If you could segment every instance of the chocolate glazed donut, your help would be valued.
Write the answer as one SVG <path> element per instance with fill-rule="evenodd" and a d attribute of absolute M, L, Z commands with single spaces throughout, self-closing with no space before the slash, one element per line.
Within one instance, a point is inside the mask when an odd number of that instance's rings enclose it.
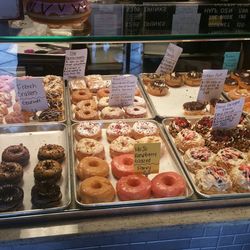
<path fill-rule="evenodd" d="M 45 144 L 45 145 L 39 148 L 38 154 L 38 158 L 41 162 L 41 160 L 45 160 L 49 159 L 59 161 L 57 162 L 62 163 L 65 157 L 64 148 L 62 146 L 54 144 Z"/>
<path fill-rule="evenodd" d="M 2 161 L 7 162 L 16 162 L 23 166 L 23 167 L 27 165 L 29 161 L 30 157 L 30 155 L 28 149 L 22 144 L 18 144 L 20 145 L 13 145 L 8 147 L 3 151 L 2 156 Z"/>
<path fill-rule="evenodd" d="M 23 170 L 22 166 L 18 163 L 12 162 L 2 162 L 0 165 L 0 183 L 3 184 L 16 184 L 20 182 L 23 176 Z"/>

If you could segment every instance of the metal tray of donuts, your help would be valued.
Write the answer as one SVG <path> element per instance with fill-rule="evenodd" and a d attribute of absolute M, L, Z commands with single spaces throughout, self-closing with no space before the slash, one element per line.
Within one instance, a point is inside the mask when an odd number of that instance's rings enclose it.
<path fill-rule="evenodd" d="M 98 88 L 95 92 L 91 90 L 92 96 L 93 97 L 89 99 L 94 102 L 94 104 L 96 107 L 97 111 L 97 115 L 94 117 L 86 117 L 86 119 L 81 117 L 80 118 L 76 118 L 76 104 L 73 104 L 72 99 L 72 90 L 78 90 L 73 88 L 72 89 L 72 84 L 70 84 L 76 80 L 70 80 L 68 86 L 69 84 L 68 91 L 68 104 L 69 116 L 72 122 L 78 122 L 86 120 L 108 120 L 131 119 L 136 119 L 134 118 L 126 118 L 124 114 L 124 108 L 121 107 L 121 114 L 120 118 L 103 118 L 101 112 L 103 108 L 101 107 L 106 107 L 106 105 L 104 100 L 100 101 L 101 98 L 98 97 L 96 91 L 98 91 Z M 144 90 L 143 90 L 138 81 L 137 88 L 137 99 L 141 99 L 139 101 L 144 102 L 140 105 L 144 110 L 145 108 L 145 115 L 143 115 L 143 118 L 139 118 L 141 119 L 152 119 L 156 116 L 150 105 L 145 95 Z M 93 75 L 94 76 L 100 77 L 100 81 L 104 83 L 100 89 L 103 88 L 107 88 L 111 85 L 111 80 L 114 75 Z M 86 79 L 87 77 L 91 77 L 92 75 L 90 75 L 83 78 L 83 82 L 82 89 L 89 89 L 89 86 Z M 79 81 L 81 80 L 79 79 L 75 79 Z M 105 99 L 106 97 L 102 98 Z"/>
<path fill-rule="evenodd" d="M 20 106 L 16 100 L 16 95 L 14 87 L 15 82 L 14 84 L 15 78 L 13 77 L 5 79 L 10 79 L 6 83 L 6 87 L 4 91 L 0 91 L 0 97 L 1 103 L 4 103 L 0 107 L 0 125 L 22 123 L 27 123 L 50 122 L 60 122 L 64 123 L 67 119 L 66 104 L 65 99 L 66 101 L 66 91 L 63 79 L 58 76 L 47 76 L 43 77 L 33 77 L 36 78 L 41 78 L 46 79 L 46 77 L 54 77 L 58 79 L 56 83 L 60 85 L 60 92 L 53 92 L 57 86 L 52 84 L 49 86 L 45 87 L 45 91 L 47 98 L 49 106 L 47 110 L 42 111 L 38 111 L 34 113 L 30 112 L 21 112 Z M 7 107 L 3 105 L 7 103 Z"/>
<path fill-rule="evenodd" d="M 23 175 L 18 183 L 12 184 L 19 189 L 23 190 L 23 199 L 17 200 L 17 204 L 16 208 L 4 211 L 2 210 L 6 197 L 1 197 L 0 218 L 14 216 L 19 216 L 37 214 L 44 214 L 53 212 L 62 211 L 69 206 L 71 201 L 70 184 L 70 164 L 68 142 L 68 129 L 64 123 L 45 123 L 43 124 L 37 123 L 35 124 L 18 125 L 0 126 L 0 154 L 3 161 L 3 152 L 9 147 L 21 144 L 28 149 L 30 157 L 27 165 L 23 166 Z M 38 158 L 38 152 L 41 147 L 49 144 L 56 144 L 63 147 L 65 156 L 63 161 L 60 165 L 62 171 L 60 178 L 51 182 L 53 189 L 51 196 L 43 196 L 38 202 L 40 203 L 34 203 L 31 201 L 33 197 L 31 193 L 35 185 L 34 170 L 39 161 Z"/>
<path fill-rule="evenodd" d="M 77 150 L 79 143 L 86 139 L 79 136 L 79 128 L 85 127 L 88 122 L 82 122 L 73 124 L 71 129 L 72 145 L 73 162 L 72 165 L 74 169 L 73 172 L 73 184 L 76 203 L 81 207 L 86 208 L 92 208 L 109 207 L 131 205 L 131 206 L 141 204 L 165 202 L 175 202 L 189 199 L 193 194 L 193 190 L 174 153 L 158 123 L 152 120 L 142 120 L 137 122 L 144 122 L 153 124 L 161 140 L 161 153 L 159 173 L 170 171 L 175 172 L 180 175 L 185 184 L 185 188 L 182 194 L 170 197 L 158 198 L 154 198 L 150 193 L 150 197 L 141 199 L 131 200 L 121 200 L 116 191 L 117 187 L 116 186 L 119 179 L 124 176 L 124 172 L 114 171 L 111 166 L 112 157 L 110 151 L 111 151 L 110 146 L 114 141 L 108 143 L 108 137 L 110 141 L 110 133 L 107 137 L 107 130 L 109 127 L 118 125 L 116 121 L 111 122 L 107 121 L 94 121 L 87 125 L 87 127 L 98 126 L 100 130 L 99 139 L 95 139 L 99 144 L 103 145 L 104 151 L 104 158 L 108 167 L 107 168 L 106 177 L 101 177 L 107 179 L 114 189 L 114 197 L 108 201 L 101 201 L 95 197 L 93 200 L 89 199 L 89 190 L 87 193 L 80 191 L 85 189 L 85 187 L 80 185 L 87 180 L 90 180 L 95 173 L 93 175 L 89 170 L 83 171 L 79 166 L 79 162 L 81 162 L 83 167 L 89 157 L 82 156 L 78 159 Z M 124 123 L 131 128 L 132 128 L 136 121 L 132 120 L 120 121 L 119 124 Z M 149 174 L 147 179 L 151 181 L 157 174 Z M 93 166 L 97 164 L 92 162 L 87 164 Z M 128 138 L 123 134 L 126 138 L 126 140 L 132 140 Z M 98 184 L 92 184 L 97 188 Z M 128 137 L 132 138 L 131 132 Z M 101 157 L 99 153 L 97 157 Z M 86 183 L 87 187 L 90 183 Z M 130 173 L 125 175 L 132 174 Z"/>
<path fill-rule="evenodd" d="M 170 131 L 170 124 L 175 119 L 185 119 L 184 117 L 171 117 L 169 118 L 165 118 L 162 122 L 163 127 L 166 134 L 169 139 L 174 150 L 181 164 L 195 191 L 200 197 L 209 199 L 224 198 L 235 198 L 250 197 L 250 190 L 240 188 L 236 184 L 236 180 L 238 172 L 236 170 L 239 167 L 231 168 L 235 170 L 230 172 L 230 168 L 223 167 L 223 165 L 217 163 L 222 160 L 218 158 L 221 150 L 225 148 L 222 141 L 218 141 L 215 143 L 208 141 L 211 139 L 205 139 L 206 136 L 202 135 L 202 132 L 197 133 L 205 140 L 205 145 L 202 143 L 188 147 L 188 145 L 184 150 L 184 144 L 180 139 L 176 139 L 178 133 L 174 130 Z M 247 173 L 250 174 L 248 169 L 250 162 L 250 154 L 246 152 L 247 148 L 231 152 L 234 153 L 240 153 L 240 157 L 244 154 L 244 160 L 240 161 L 238 165 L 247 165 L 246 172 L 244 173 L 247 187 L 249 188 L 249 177 L 247 178 Z M 203 118 L 197 119 L 194 118 L 186 119 L 191 126 L 190 128 L 186 123 L 185 128 L 195 131 L 202 131 L 203 128 L 197 125 L 195 130 L 195 124 L 202 119 L 212 119 L 212 116 L 204 116 Z M 211 189 L 201 188 L 207 185 L 205 180 L 210 179 L 212 174 L 212 181 L 216 180 L 216 184 L 221 190 L 217 190 L 213 189 L 215 184 L 211 185 Z M 249 122 L 245 117 L 241 123 L 240 127 L 249 126 Z M 199 151 L 194 149 L 199 147 L 206 148 Z M 211 169 L 209 168 L 205 171 L 206 166 L 213 166 Z M 226 147 L 236 147 L 231 144 Z M 203 186 L 202 181 L 205 181 Z M 186 151 L 187 148 L 190 149 Z"/>

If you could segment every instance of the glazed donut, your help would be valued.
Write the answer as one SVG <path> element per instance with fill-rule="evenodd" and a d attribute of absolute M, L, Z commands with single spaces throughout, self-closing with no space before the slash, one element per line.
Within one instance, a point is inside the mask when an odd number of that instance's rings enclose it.
<path fill-rule="evenodd" d="M 108 177 L 109 173 L 109 167 L 108 163 L 104 160 L 97 157 L 91 156 L 90 157 L 86 157 L 82 159 L 79 163 L 76 168 L 76 173 L 79 179 L 82 180 L 93 176 L 97 176 Z"/>
<path fill-rule="evenodd" d="M 8 108 L 12 106 L 12 97 L 10 93 L 4 92 L 0 92 L 0 103 L 2 103 L 6 104 Z"/>
<path fill-rule="evenodd" d="M 167 85 L 171 86 L 169 87 L 175 87 L 173 88 L 180 87 L 184 84 L 182 75 L 176 72 L 174 72 L 172 73 L 166 74 L 165 80 L 166 80 Z"/>
<path fill-rule="evenodd" d="M 97 96 L 100 100 L 102 97 L 108 97 L 110 93 L 110 92 L 109 88 L 102 88 L 98 90 L 97 92 Z"/>
<path fill-rule="evenodd" d="M 98 176 L 94 176 L 86 179 L 80 183 L 78 191 L 78 195 L 81 203 L 86 204 L 97 203 L 112 202 L 115 198 L 115 190 L 110 181 L 107 179 L 103 177 Z"/>
<path fill-rule="evenodd" d="M 61 163 L 64 161 L 65 157 L 65 151 L 63 147 L 59 145 L 55 144 L 45 144 L 45 145 L 39 148 L 37 158 L 38 156 L 38 160 L 42 161 L 43 160 L 49 160 L 49 159 L 57 161 L 60 163 Z"/>
<path fill-rule="evenodd" d="M 228 95 L 230 99 L 235 100 L 240 99 L 241 97 L 245 98 L 245 102 L 250 102 L 250 91 L 246 89 L 241 89 L 238 88 L 234 89 L 228 92 Z"/>
<path fill-rule="evenodd" d="M 148 85 L 147 90 L 148 93 L 154 96 L 163 96 L 167 95 L 169 89 L 164 80 L 156 80 L 152 82 Z"/>
<path fill-rule="evenodd" d="M 72 99 L 72 103 L 75 104 L 83 100 L 87 100 L 92 99 L 92 93 L 88 90 L 90 89 L 85 89 L 81 90 L 78 90 L 72 91 L 72 96 L 71 94 Z"/>
<path fill-rule="evenodd" d="M 157 125 L 155 123 L 148 121 L 139 121 L 135 122 L 132 128 L 132 137 L 135 139 L 139 139 L 146 136 L 157 135 L 155 136 L 159 135 L 159 131 Z"/>
<path fill-rule="evenodd" d="M 111 142 L 120 136 L 131 136 L 132 129 L 130 125 L 128 123 L 121 121 L 117 121 L 119 122 L 110 123 L 106 130 L 107 139 L 110 143 Z"/>
<path fill-rule="evenodd" d="M 62 110 L 54 109 L 49 109 L 51 108 L 44 110 L 39 114 L 38 119 L 40 122 L 57 121 L 62 121 L 64 119 L 64 115 Z"/>
<path fill-rule="evenodd" d="M 143 175 L 139 174 L 133 174 L 135 175 L 130 175 L 122 177 L 122 178 L 117 181 L 116 186 L 117 194 L 120 200 L 124 201 L 135 200 L 139 200 L 146 199 L 150 198 L 151 194 L 151 183 L 149 179 Z"/>
<path fill-rule="evenodd" d="M 185 195 L 186 189 L 186 183 L 182 176 L 179 174 L 175 172 L 164 172 L 157 175 L 152 179 L 151 183 L 151 187 L 153 196 L 157 198 L 172 197 L 178 196 Z"/>
<path fill-rule="evenodd" d="M 83 100 L 77 103 L 75 109 L 75 111 L 84 110 L 97 110 L 97 105 L 95 101 L 96 100 L 91 99 L 89 100 Z"/>
<path fill-rule="evenodd" d="M 75 137 L 78 141 L 84 138 L 88 138 L 97 140 L 101 138 L 102 134 L 101 128 L 101 124 L 100 123 L 96 123 L 87 121 L 83 122 L 79 122 L 81 123 L 77 124 L 74 130 Z"/>
<path fill-rule="evenodd" d="M 19 183 L 22 179 L 23 175 L 23 170 L 22 166 L 18 163 L 14 162 L 4 162 L 0 163 L 0 183 L 3 184 L 15 184 Z"/>
<path fill-rule="evenodd" d="M 78 160 L 80 160 L 88 156 L 94 156 L 104 159 L 105 157 L 104 147 L 102 143 L 97 141 L 93 139 L 87 138 L 83 138 L 76 144 L 76 148 L 75 152 Z"/>
<path fill-rule="evenodd" d="M 101 97 L 103 98 L 99 99 L 98 104 L 98 109 L 101 110 L 104 108 L 109 106 L 109 97 Z"/>
<path fill-rule="evenodd" d="M 134 150 L 134 148 L 135 140 L 127 136 L 119 136 L 119 137 L 112 141 L 110 145 L 110 154 L 111 158 L 124 154 L 133 154 Z"/>
<path fill-rule="evenodd" d="M 39 182 L 46 183 L 54 183 L 58 181 L 61 177 L 62 172 L 62 168 L 59 162 L 54 160 L 41 160 L 43 161 L 39 161 L 34 169 L 34 177 L 37 183 L 41 183 Z"/>
<path fill-rule="evenodd" d="M 147 112 L 146 108 L 145 108 L 141 106 L 129 106 L 125 108 L 124 107 L 125 113 L 125 117 L 130 118 L 143 118 L 147 116 Z"/>
<path fill-rule="evenodd" d="M 30 158 L 30 154 L 28 150 L 23 144 L 18 144 L 20 145 L 12 145 L 8 147 L 5 149 L 4 150 L 2 154 L 2 161 L 9 162 L 14 162 L 18 163 L 24 167 L 25 166 L 28 164 Z"/>
<path fill-rule="evenodd" d="M 79 110 L 75 112 L 75 119 L 79 121 L 88 120 L 95 120 L 99 119 L 98 114 L 99 113 L 95 110 L 87 109 L 85 110 Z"/>
<path fill-rule="evenodd" d="M 138 96 L 134 96 L 134 99 L 133 106 L 139 106 L 146 107 L 146 103 L 144 99 L 142 97 Z"/>
<path fill-rule="evenodd" d="M 6 104 L 5 103 L 1 103 L 0 101 L 0 114 L 4 116 L 8 114 L 8 109 Z"/>
<path fill-rule="evenodd" d="M 7 124 L 16 123 L 26 123 L 30 121 L 30 117 L 26 115 L 26 112 L 12 112 L 8 113 L 5 117 L 5 121 Z"/>
<path fill-rule="evenodd" d="M 134 165 L 134 155 L 132 154 L 122 154 L 124 155 L 120 155 L 113 158 L 111 164 L 111 168 L 113 176 L 117 179 L 120 179 L 121 177 L 130 175 L 135 174 Z"/>
<path fill-rule="evenodd" d="M 123 112 L 121 108 L 117 107 L 108 107 L 110 106 L 103 108 L 101 112 L 101 117 L 104 119 L 118 119 L 123 118 Z"/>

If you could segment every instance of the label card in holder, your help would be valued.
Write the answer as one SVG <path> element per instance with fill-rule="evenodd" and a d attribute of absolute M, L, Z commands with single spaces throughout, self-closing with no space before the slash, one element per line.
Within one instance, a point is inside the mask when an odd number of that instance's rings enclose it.
<path fill-rule="evenodd" d="M 65 60 L 64 69 L 63 78 L 67 80 L 71 78 L 77 78 L 82 77 L 85 75 L 85 71 L 87 58 L 87 49 L 81 49 L 77 50 L 66 50 L 65 56 Z"/>
<path fill-rule="evenodd" d="M 230 129 L 236 127 L 239 123 L 241 116 L 244 104 L 244 99 L 242 98 L 237 100 L 225 103 L 217 103 L 216 106 L 213 122 L 212 127 L 215 129 Z"/>
<path fill-rule="evenodd" d="M 237 68 L 240 56 L 240 52 L 225 52 L 224 55 L 223 69 L 234 70 Z"/>
<path fill-rule="evenodd" d="M 174 69 L 179 57 L 181 54 L 183 50 L 181 47 L 177 46 L 174 44 L 170 43 L 167 48 L 164 56 L 161 62 L 156 71 L 157 74 L 162 74 L 169 73 L 173 72 Z"/>
<path fill-rule="evenodd" d="M 134 163 L 135 172 L 139 172 L 144 174 L 147 175 L 153 173 L 158 173 L 159 171 L 159 167 L 161 146 L 160 143 L 137 143 L 139 144 L 135 144 Z"/>
<path fill-rule="evenodd" d="M 200 87 L 198 95 L 197 100 L 198 101 L 202 103 L 208 103 L 211 99 L 220 97 L 223 90 L 223 88 L 227 74 L 227 70 L 203 70 L 202 79 L 202 83 Z"/>
<path fill-rule="evenodd" d="M 43 79 L 41 78 L 32 78 L 28 79 L 17 79 L 16 82 L 15 87 L 16 95 L 21 106 L 22 110 L 30 112 L 42 111 L 48 108 L 48 103 L 46 98 L 46 94 L 44 88 Z"/>
<path fill-rule="evenodd" d="M 120 106 L 118 107 L 124 106 L 128 106 L 133 105 L 134 100 L 135 90 L 137 82 L 137 78 L 135 76 L 131 75 L 124 75 L 122 76 L 116 76 L 112 77 L 111 87 L 110 88 L 110 92 L 109 105 L 112 106 Z"/>

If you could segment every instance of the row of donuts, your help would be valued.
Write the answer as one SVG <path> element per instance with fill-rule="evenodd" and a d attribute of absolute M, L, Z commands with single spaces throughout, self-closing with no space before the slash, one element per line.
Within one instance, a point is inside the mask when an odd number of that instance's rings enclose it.
<path fill-rule="evenodd" d="M 243 117 L 237 128 L 229 130 L 212 130 L 211 127 L 213 118 L 206 116 L 195 122 L 193 124 L 185 118 L 181 117 L 177 117 L 169 121 L 167 128 L 174 139 L 175 145 L 182 155 L 185 164 L 190 173 L 194 175 L 194 180 L 196 185 L 202 193 L 209 194 L 228 193 L 235 192 L 239 193 L 250 192 L 250 129 L 246 125 L 246 121 Z"/>
<path fill-rule="evenodd" d="M 107 140 L 110 144 L 110 152 L 111 160 L 110 165 L 105 159 L 104 146 L 100 141 L 102 137 L 101 124 L 89 121 L 77 124 L 74 129 L 75 143 L 75 152 L 77 160 L 75 171 L 79 180 L 78 191 L 78 198 L 82 204 L 110 202 L 114 201 L 116 193 L 120 201 L 148 199 L 152 197 L 158 198 L 169 197 L 184 195 L 186 192 L 186 183 L 182 176 L 175 172 L 162 172 L 155 176 L 151 181 L 145 176 L 136 172 L 134 168 L 134 143 L 146 141 L 151 142 L 159 142 L 163 145 L 160 137 L 158 128 L 155 123 L 148 121 L 141 121 L 135 122 L 132 127 L 129 123 L 121 121 L 110 123 L 106 129 L 106 134 Z M 115 189 L 109 178 L 109 168 L 116 180 Z M 171 178 L 173 185 L 165 185 Z"/>

